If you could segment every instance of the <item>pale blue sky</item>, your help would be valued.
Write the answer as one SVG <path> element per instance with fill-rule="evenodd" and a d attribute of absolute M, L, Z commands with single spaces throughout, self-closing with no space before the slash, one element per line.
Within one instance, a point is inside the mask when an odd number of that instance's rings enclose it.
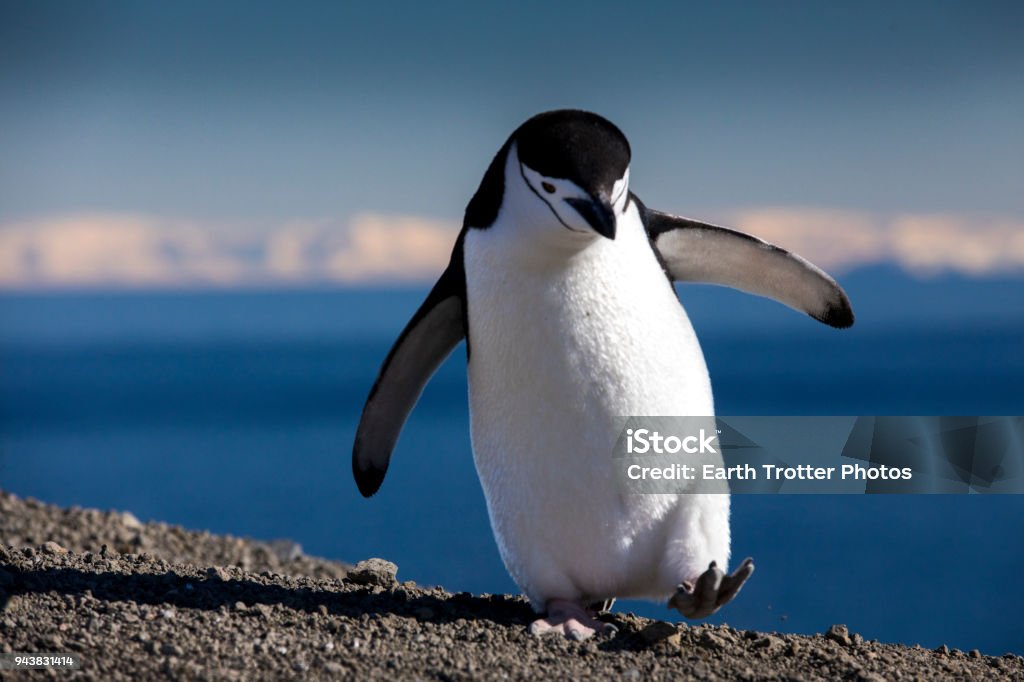
<path fill-rule="evenodd" d="M 395 3 L 179 2 L 0 2 L 0 220 L 82 210 L 138 211 L 173 216 L 253 221 L 305 216 L 344 217 L 360 211 L 396 212 L 457 219 L 491 156 L 514 126 L 539 110 L 567 106 L 591 108 L 619 123 L 634 144 L 633 187 L 649 203 L 672 210 L 773 205 L 802 205 L 884 211 L 1024 212 L 1024 2 L 784 2 L 648 3 L 637 9 L 621 2 Z"/>

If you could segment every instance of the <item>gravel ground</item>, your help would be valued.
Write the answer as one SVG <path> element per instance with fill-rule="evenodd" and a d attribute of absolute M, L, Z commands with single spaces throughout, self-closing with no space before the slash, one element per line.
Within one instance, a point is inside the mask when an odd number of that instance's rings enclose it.
<path fill-rule="evenodd" d="M 869 642 L 839 625 L 816 637 L 740 631 L 731 628 L 669 624 L 617 613 L 605 617 L 619 628 L 617 635 L 577 644 L 557 637 L 534 638 L 524 630 L 532 614 L 522 598 L 500 595 L 473 595 L 397 582 L 394 565 L 376 558 L 351 566 L 305 556 L 294 542 L 265 543 L 189 531 L 159 523 L 140 524 L 131 514 L 55 507 L 0 493 L 0 651 L 77 654 L 84 661 L 81 670 L 0 672 L 0 679 L 63 677 L 104 680 L 164 678 L 207 679 L 350 678 L 433 679 L 610 677 L 632 679 L 823 679 L 876 680 L 970 678 L 1024 680 L 1024 658 L 1010 654 L 992 657 L 942 648 L 935 650 Z"/>

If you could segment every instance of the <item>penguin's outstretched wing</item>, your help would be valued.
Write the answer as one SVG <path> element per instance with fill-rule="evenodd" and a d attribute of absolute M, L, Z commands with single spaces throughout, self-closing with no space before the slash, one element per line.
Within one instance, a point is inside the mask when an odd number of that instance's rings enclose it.
<path fill-rule="evenodd" d="M 750 235 L 738 231 L 652 210 L 637 201 L 650 239 L 673 280 L 719 284 L 776 300 L 833 327 L 844 328 L 853 325 L 854 317 L 848 297 L 840 286 L 827 274 L 804 258 Z"/>
<path fill-rule="evenodd" d="M 392 452 L 407 418 L 434 372 L 466 335 L 465 314 L 465 279 L 461 253 L 457 247 L 451 262 L 394 344 L 384 362 L 364 407 L 354 442 L 352 464 L 354 477 L 360 493 L 367 498 L 379 489 L 387 470 Z"/>

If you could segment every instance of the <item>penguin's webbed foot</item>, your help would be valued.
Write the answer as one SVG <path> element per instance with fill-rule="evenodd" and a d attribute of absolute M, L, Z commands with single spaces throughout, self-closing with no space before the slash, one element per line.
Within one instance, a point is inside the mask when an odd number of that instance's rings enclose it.
<path fill-rule="evenodd" d="M 596 619 L 580 604 L 568 600 L 554 599 L 547 602 L 547 615 L 532 622 L 528 629 L 531 635 L 540 636 L 554 633 L 561 634 L 569 639 L 577 641 L 585 640 L 596 634 L 614 634 L 617 630 L 614 625 Z"/>
<path fill-rule="evenodd" d="M 669 608 L 675 608 L 684 616 L 691 619 L 703 618 L 713 614 L 735 597 L 754 570 L 754 564 L 751 558 L 747 558 L 732 574 L 726 574 L 718 568 L 716 562 L 712 561 L 708 569 L 694 582 L 685 581 L 678 586 L 675 594 L 668 602 Z"/>

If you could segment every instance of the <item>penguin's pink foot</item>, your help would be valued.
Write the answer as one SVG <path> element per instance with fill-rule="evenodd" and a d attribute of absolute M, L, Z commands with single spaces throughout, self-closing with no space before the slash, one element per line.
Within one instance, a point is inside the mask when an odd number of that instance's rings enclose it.
<path fill-rule="evenodd" d="M 617 630 L 614 625 L 597 620 L 580 604 L 568 600 L 554 599 L 547 602 L 547 616 L 536 620 L 528 627 L 531 635 L 539 636 L 555 633 L 562 634 L 569 639 L 577 641 L 585 640 L 596 634 L 614 634 Z"/>
<path fill-rule="evenodd" d="M 713 614 L 735 597 L 754 570 L 754 564 L 751 558 L 747 558 L 732 574 L 727 575 L 717 568 L 717 563 L 712 561 L 708 569 L 694 582 L 685 581 L 678 586 L 676 593 L 668 602 L 669 608 L 675 608 L 684 616 L 691 619 L 703 618 Z"/>

